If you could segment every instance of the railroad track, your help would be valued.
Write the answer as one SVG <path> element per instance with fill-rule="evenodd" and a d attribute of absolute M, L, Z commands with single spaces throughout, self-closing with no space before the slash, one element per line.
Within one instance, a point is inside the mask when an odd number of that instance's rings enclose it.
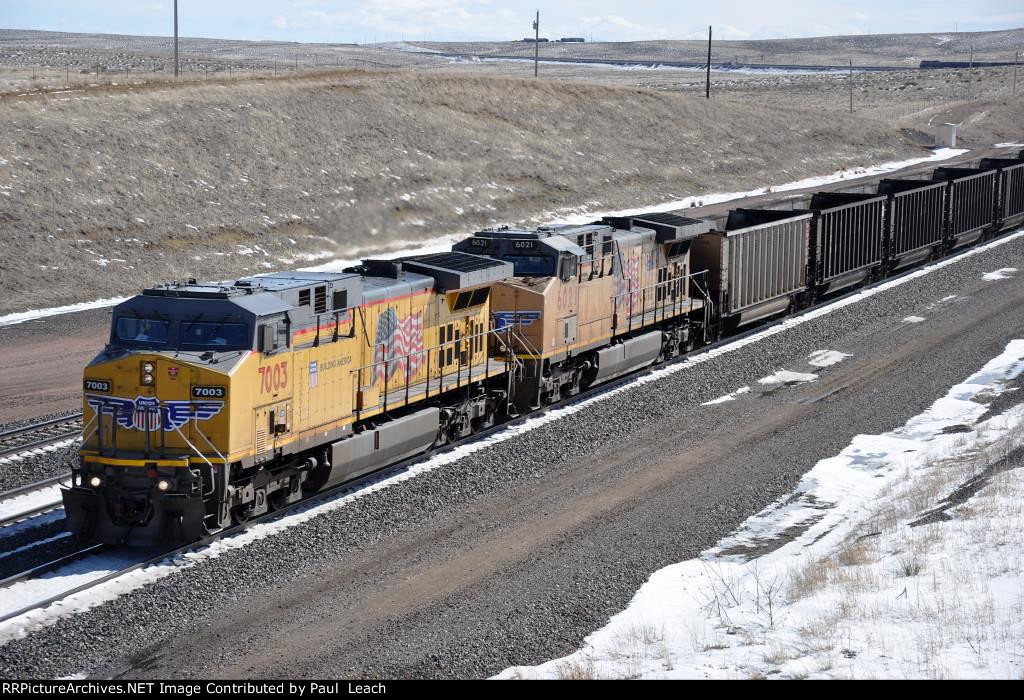
<path fill-rule="evenodd" d="M 0 459 L 22 452 L 46 446 L 64 440 L 74 438 L 81 434 L 82 426 L 82 412 L 66 416 L 42 421 L 20 428 L 0 433 Z"/>
<path fill-rule="evenodd" d="M 0 529 L 12 524 L 62 507 L 62 500 L 57 488 L 61 483 L 70 479 L 70 475 L 63 475 L 49 478 L 4 492 L 0 494 Z"/>
<path fill-rule="evenodd" d="M 0 622 L 17 617 L 25 613 L 42 608 L 76 593 L 83 591 L 128 572 L 133 568 L 120 568 L 113 572 L 96 570 L 96 577 L 72 587 L 63 589 L 57 584 L 57 591 L 48 590 L 42 591 L 37 599 L 6 613 L 0 618 Z M 0 581 L 0 591 L 7 592 L 19 584 L 40 578 L 46 574 L 58 571 L 66 566 L 100 555 L 108 546 L 97 544 L 82 549 L 14 575 Z"/>

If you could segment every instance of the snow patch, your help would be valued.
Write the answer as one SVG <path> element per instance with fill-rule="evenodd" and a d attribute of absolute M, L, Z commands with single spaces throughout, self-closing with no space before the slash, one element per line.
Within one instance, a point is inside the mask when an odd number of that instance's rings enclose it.
<path fill-rule="evenodd" d="M 31 513 L 37 508 L 47 506 L 57 507 L 62 502 L 59 484 L 13 497 L 0 502 L 0 520 L 12 520 L 26 516 Z"/>
<path fill-rule="evenodd" d="M 926 320 L 924 317 L 916 316 L 911 315 L 904 318 L 902 322 L 909 323 L 920 323 Z"/>
<path fill-rule="evenodd" d="M 37 319 L 113 306 L 127 300 L 130 297 L 115 297 L 57 307 L 19 312 L 0 316 L 0 327 L 14 325 Z"/>
<path fill-rule="evenodd" d="M 987 273 L 982 276 L 985 281 L 996 281 L 1010 278 L 1013 274 L 1017 272 L 1017 268 L 1000 268 L 1000 269 Z"/>
<path fill-rule="evenodd" d="M 775 373 L 766 377 L 759 379 L 758 383 L 766 386 L 783 385 L 812 382 L 819 377 L 815 374 L 794 372 L 786 370 L 780 370 Z"/>
<path fill-rule="evenodd" d="M 841 362 L 852 355 L 830 350 L 819 350 L 811 353 L 808 357 L 808 363 L 813 366 L 821 368 L 832 366 Z"/>
<path fill-rule="evenodd" d="M 71 537 L 71 532 L 62 532 L 50 537 L 23 545 L 12 550 L 0 552 L 0 561 L 14 555 L 40 546 Z"/>
<path fill-rule="evenodd" d="M 733 401 L 738 397 L 751 391 L 750 387 L 742 387 L 728 394 L 701 404 L 703 406 L 708 406 L 721 404 Z"/>
<path fill-rule="evenodd" d="M 55 451 L 76 443 L 80 440 L 80 437 L 74 437 L 46 445 L 30 449 L 0 458 L 0 465 L 24 460 L 30 458 L 39 456 L 46 453 Z"/>

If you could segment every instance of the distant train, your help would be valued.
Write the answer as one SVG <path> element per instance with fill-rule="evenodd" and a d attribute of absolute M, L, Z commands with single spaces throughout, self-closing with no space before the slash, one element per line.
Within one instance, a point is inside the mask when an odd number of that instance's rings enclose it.
<path fill-rule="evenodd" d="M 714 221 L 660 213 L 607 218 L 589 225 L 483 230 L 444 253 L 365 263 L 342 273 L 286 272 L 223 283 L 184 283 L 154 287 L 114 308 L 109 343 L 84 371 L 83 443 L 71 486 L 63 492 L 68 527 L 84 540 L 138 544 L 189 542 L 373 471 L 705 344 L 746 325 L 808 306 L 822 299 L 974 243 L 1024 222 L 1024 151 L 1013 159 L 983 159 L 976 168 L 938 168 L 931 180 L 883 179 L 875 190 L 813 194 L 803 209 L 737 209 Z"/>

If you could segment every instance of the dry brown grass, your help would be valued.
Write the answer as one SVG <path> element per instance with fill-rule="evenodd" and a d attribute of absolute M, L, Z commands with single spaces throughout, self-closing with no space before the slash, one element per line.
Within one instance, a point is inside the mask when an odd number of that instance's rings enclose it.
<path fill-rule="evenodd" d="M 570 660 L 565 661 L 558 664 L 556 670 L 556 676 L 558 680 L 596 680 L 597 677 L 593 660 L 586 656 L 582 661 Z"/>
<path fill-rule="evenodd" d="M 0 260 L 0 312 L 131 292 L 142 284 L 190 276 L 221 278 L 281 265 L 277 258 L 329 249 L 339 253 L 398 240 L 422 239 L 497 223 L 547 217 L 545 213 L 590 202 L 591 208 L 616 208 L 654 203 L 706 191 L 729 191 L 917 153 L 897 132 L 876 123 L 841 115 L 823 121 L 817 112 L 762 104 L 724 105 L 682 95 L 590 83 L 420 73 L 353 71 L 300 78 L 62 94 L 0 102 L 0 206 L 0 235 L 20 254 Z M 263 249 L 252 256 L 238 255 L 239 246 Z"/>

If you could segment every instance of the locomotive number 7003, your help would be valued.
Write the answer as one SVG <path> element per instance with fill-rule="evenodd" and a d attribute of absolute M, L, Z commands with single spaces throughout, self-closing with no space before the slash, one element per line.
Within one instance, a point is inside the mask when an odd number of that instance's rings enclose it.
<path fill-rule="evenodd" d="M 287 368 L 288 362 L 281 362 L 270 366 L 265 366 L 259 367 L 259 372 L 261 376 L 260 387 L 262 393 L 268 393 L 286 388 L 288 383 L 287 372 Z"/>

